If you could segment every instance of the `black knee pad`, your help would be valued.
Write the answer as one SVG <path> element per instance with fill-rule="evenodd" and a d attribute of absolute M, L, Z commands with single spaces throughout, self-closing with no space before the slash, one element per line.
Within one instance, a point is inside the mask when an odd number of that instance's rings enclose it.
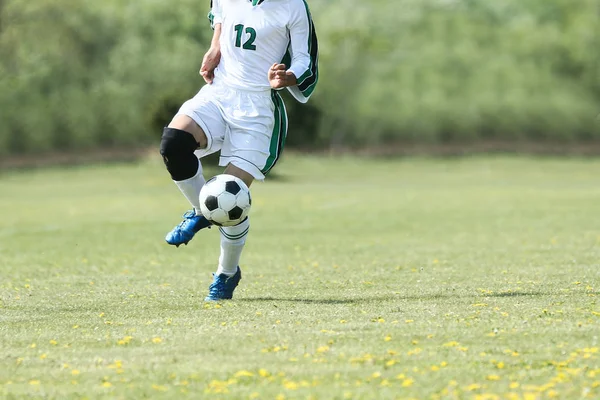
<path fill-rule="evenodd" d="M 198 148 L 198 144 L 192 134 L 185 131 L 173 128 L 165 127 L 163 133 L 161 140 L 160 151 L 167 169 L 174 181 L 181 181 L 194 177 L 198 171 L 199 161 L 194 152 Z"/>

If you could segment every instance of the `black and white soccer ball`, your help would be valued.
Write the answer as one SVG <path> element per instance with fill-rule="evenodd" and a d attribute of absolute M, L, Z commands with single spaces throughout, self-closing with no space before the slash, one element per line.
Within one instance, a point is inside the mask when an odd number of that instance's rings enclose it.
<path fill-rule="evenodd" d="M 249 189 L 245 183 L 240 179 L 234 176 L 226 174 L 221 174 L 214 177 L 207 181 L 201 190 L 199 199 L 202 215 L 217 226 L 233 226 L 238 224 L 244 220 L 250 211 L 251 205 L 251 198 Z"/>

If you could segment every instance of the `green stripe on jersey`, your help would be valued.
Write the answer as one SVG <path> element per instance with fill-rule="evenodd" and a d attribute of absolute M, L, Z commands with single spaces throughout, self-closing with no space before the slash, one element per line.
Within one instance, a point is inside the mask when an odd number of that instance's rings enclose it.
<path fill-rule="evenodd" d="M 298 78 L 297 83 L 299 89 L 303 94 L 304 96 L 309 97 L 314 90 L 318 81 L 318 45 L 313 20 L 306 0 L 303 0 L 309 22 L 308 50 L 310 58 L 310 63 L 307 71 Z"/>
<path fill-rule="evenodd" d="M 207 16 L 209 20 L 211 28 L 215 29 L 214 28 L 214 14 L 210 11 Z"/>
<path fill-rule="evenodd" d="M 280 63 L 280 64 L 284 64 L 286 66 L 286 70 L 290 68 L 292 59 L 291 54 L 289 49 L 291 44 L 291 40 L 288 44 L 288 47 L 284 56 Z"/>
<path fill-rule="evenodd" d="M 309 23 L 308 47 L 309 56 L 311 54 L 312 46 L 312 38 L 313 24 L 311 15 L 306 0 L 303 0 L 307 14 L 307 16 Z M 310 57 L 310 61 L 309 66 L 306 72 L 297 79 L 298 85 L 301 85 L 305 79 L 312 75 L 312 67 L 313 63 L 312 61 L 312 57 Z"/>
<path fill-rule="evenodd" d="M 265 166 L 261 171 L 265 175 L 273 168 L 280 156 L 284 146 L 288 127 L 285 106 L 281 97 L 277 91 L 273 90 L 271 95 L 274 106 L 274 126 L 269 148 L 269 156 L 267 159 Z"/>

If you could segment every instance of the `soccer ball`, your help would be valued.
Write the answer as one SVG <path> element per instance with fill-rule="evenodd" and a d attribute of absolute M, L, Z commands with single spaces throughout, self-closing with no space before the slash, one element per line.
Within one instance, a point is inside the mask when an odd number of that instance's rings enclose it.
<path fill-rule="evenodd" d="M 199 198 L 202 215 L 214 224 L 218 226 L 233 226 L 238 224 L 244 220 L 250 211 L 251 205 L 251 198 L 249 189 L 245 183 L 240 179 L 234 176 L 225 174 L 215 176 L 207 181 L 201 190 Z"/>

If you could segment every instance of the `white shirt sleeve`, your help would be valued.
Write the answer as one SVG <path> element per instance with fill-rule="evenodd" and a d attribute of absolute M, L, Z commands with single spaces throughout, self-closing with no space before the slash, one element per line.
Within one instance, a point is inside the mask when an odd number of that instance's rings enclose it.
<path fill-rule="evenodd" d="M 307 102 L 313 92 L 318 80 L 318 46 L 316 33 L 310 12 L 308 6 L 304 0 L 291 0 L 291 16 L 288 28 L 290 35 L 290 42 L 291 64 L 289 70 L 297 77 L 297 86 L 287 87 L 291 94 L 299 101 L 303 103 Z"/>
<path fill-rule="evenodd" d="M 215 25 L 217 24 L 221 24 L 222 22 L 222 13 L 220 1 L 222 0 L 211 0 L 211 10 L 208 15 L 208 18 L 210 22 L 212 28 L 214 29 Z"/>

